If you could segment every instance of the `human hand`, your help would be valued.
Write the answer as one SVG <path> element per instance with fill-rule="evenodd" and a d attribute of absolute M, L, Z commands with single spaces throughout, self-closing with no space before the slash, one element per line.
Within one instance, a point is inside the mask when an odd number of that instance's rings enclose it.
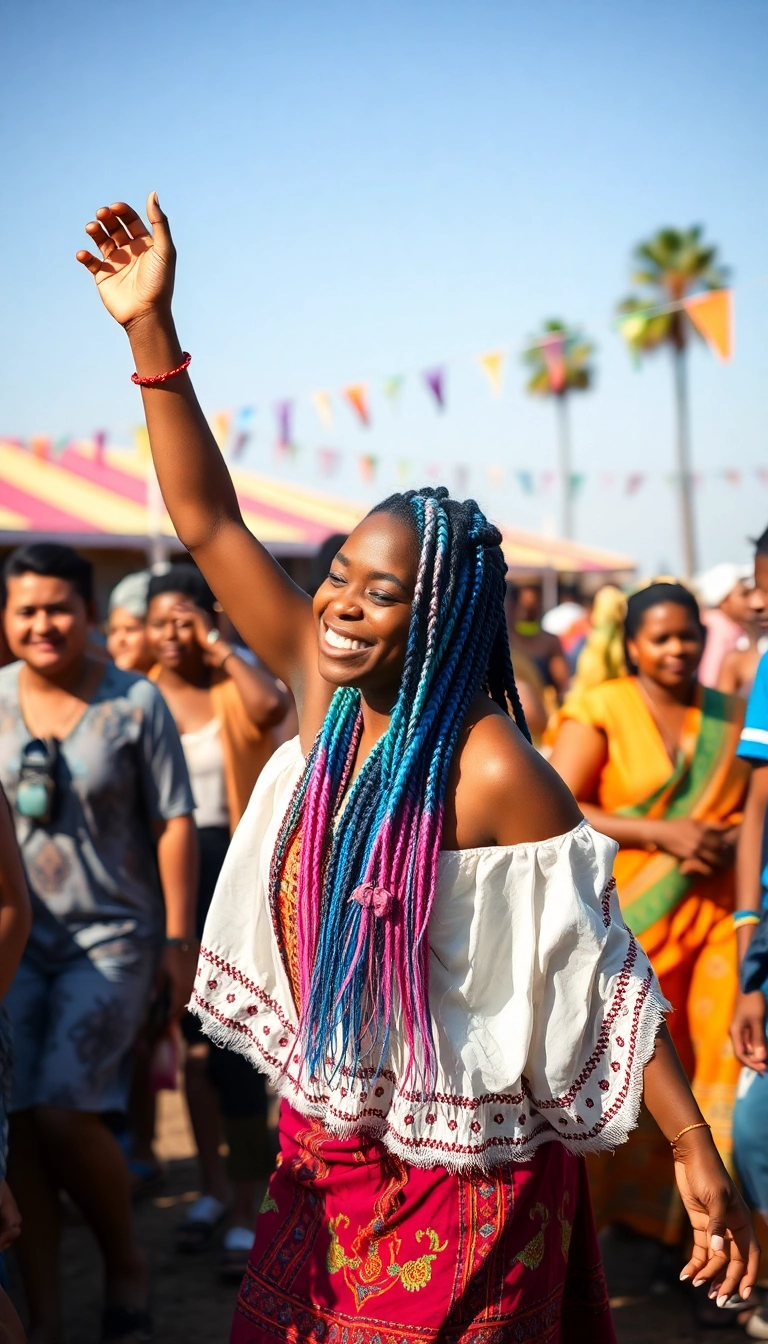
<path fill-rule="evenodd" d="M 726 1171 L 708 1131 L 697 1129 L 683 1136 L 674 1149 L 676 1182 L 693 1230 L 693 1251 L 680 1276 L 682 1280 L 692 1279 L 694 1288 L 708 1283 L 708 1295 L 722 1306 L 736 1292 L 744 1299 L 749 1297 L 757 1276 L 760 1252 L 747 1208 Z"/>
<path fill-rule="evenodd" d="M 151 235 L 136 211 L 122 201 L 96 210 L 96 219 L 86 225 L 86 231 L 102 253 L 99 259 L 86 250 L 77 251 L 77 259 L 94 276 L 101 298 L 110 314 L 127 329 L 145 317 L 157 312 L 169 314 L 174 286 L 176 255 L 166 217 L 160 209 L 156 193 L 152 192 L 147 200 L 147 215 L 152 228 Z"/>
<path fill-rule="evenodd" d="M 765 1073 L 768 1066 L 768 1049 L 766 1043 L 765 1023 L 766 1019 L 766 1001 L 762 991 L 758 990 L 750 993 L 739 993 L 737 999 L 730 1030 L 731 1039 L 735 1055 L 741 1064 L 759 1073 Z"/>
<path fill-rule="evenodd" d="M 4 1251 L 21 1234 L 21 1216 L 14 1197 L 7 1183 L 3 1181 L 0 1185 L 0 1252 Z"/>
<path fill-rule="evenodd" d="M 221 637 L 210 613 L 198 607 L 191 601 L 186 599 L 174 604 L 173 613 L 192 621 L 197 642 L 203 651 L 205 664 L 215 668 L 221 668 L 226 660 L 233 652 L 232 646 Z"/>
<path fill-rule="evenodd" d="M 709 875 L 733 861 L 734 847 L 728 828 L 715 823 L 705 823 L 692 817 L 657 822 L 654 831 L 654 841 L 660 849 L 682 860 L 681 871 L 685 873 L 698 873 Z"/>
<path fill-rule="evenodd" d="M 179 944 L 167 943 L 164 949 L 160 967 L 160 974 L 168 984 L 169 997 L 168 1021 L 174 1021 L 180 1019 L 191 997 L 194 986 L 199 947 L 196 942 Z"/>

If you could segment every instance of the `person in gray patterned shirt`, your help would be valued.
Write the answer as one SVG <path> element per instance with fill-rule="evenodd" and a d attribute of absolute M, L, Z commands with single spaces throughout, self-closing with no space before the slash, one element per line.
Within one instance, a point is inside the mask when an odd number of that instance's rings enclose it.
<path fill-rule="evenodd" d="M 41 1344 L 61 1344 L 57 1243 L 59 1189 L 66 1189 L 92 1226 L 104 1258 L 106 1294 L 102 1339 L 134 1343 L 149 1336 L 146 1259 L 133 1238 L 128 1168 L 103 1115 L 126 1109 L 131 1053 L 160 963 L 171 1011 L 179 1015 L 190 994 L 195 969 L 194 921 L 197 851 L 190 784 L 178 732 L 161 696 L 150 682 L 91 655 L 87 642 L 93 611 L 91 565 L 66 546 L 36 543 L 12 553 L 4 565 L 6 638 L 17 661 L 0 670 L 0 780 L 10 798 L 33 907 L 32 935 L 5 1001 L 13 1027 L 16 1067 L 11 1098 L 9 1174 L 24 1222 L 19 1251 L 34 1337 Z"/>

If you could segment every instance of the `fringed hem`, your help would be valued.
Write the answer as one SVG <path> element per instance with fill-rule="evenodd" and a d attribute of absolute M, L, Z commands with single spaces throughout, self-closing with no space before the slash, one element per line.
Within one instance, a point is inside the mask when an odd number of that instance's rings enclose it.
<path fill-rule="evenodd" d="M 610 1151 L 625 1142 L 638 1121 L 645 1067 L 653 1053 L 656 1036 L 665 1013 L 670 1010 L 649 965 L 642 981 L 634 972 L 638 948 L 631 935 L 628 956 L 619 976 L 592 1055 L 584 1062 L 570 1089 L 562 1096 L 535 1096 L 542 1080 L 522 1078 L 517 1090 L 480 1096 L 434 1093 L 426 1096 L 407 1091 L 390 1071 L 341 1072 L 346 1085 L 328 1090 L 318 1078 L 306 1079 L 296 1048 L 295 1029 L 280 1006 L 209 949 L 201 949 L 202 974 L 212 976 L 197 989 L 189 1006 L 212 1041 L 244 1055 L 301 1114 L 318 1118 L 328 1132 L 342 1139 L 363 1132 L 410 1165 L 426 1168 L 442 1166 L 451 1171 L 490 1170 L 510 1162 L 527 1162 L 541 1145 L 555 1140 L 576 1154 Z M 236 1007 L 237 988 L 246 988 L 248 1001 Z M 232 982 L 228 994 L 220 981 L 222 976 Z"/>

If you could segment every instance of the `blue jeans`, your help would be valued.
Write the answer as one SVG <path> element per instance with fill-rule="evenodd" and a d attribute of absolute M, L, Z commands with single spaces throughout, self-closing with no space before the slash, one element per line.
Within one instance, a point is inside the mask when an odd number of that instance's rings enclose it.
<path fill-rule="evenodd" d="M 768 1217 L 768 1075 L 758 1074 L 744 1067 L 740 1076 L 733 1118 L 734 1158 L 745 1196 L 751 1207 L 759 1211 L 764 1218 Z"/>

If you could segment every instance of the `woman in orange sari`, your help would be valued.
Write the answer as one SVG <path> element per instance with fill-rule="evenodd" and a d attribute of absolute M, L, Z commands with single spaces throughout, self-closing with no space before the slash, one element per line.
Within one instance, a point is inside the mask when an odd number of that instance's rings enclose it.
<path fill-rule="evenodd" d="M 734 848 L 749 772 L 735 754 L 743 721 L 743 701 L 700 686 L 695 678 L 705 636 L 693 594 L 679 584 L 656 583 L 628 598 L 625 628 L 627 662 L 633 674 L 609 680 L 565 703 L 551 762 L 572 790 L 591 824 L 620 845 L 614 869 L 623 916 L 648 954 L 674 1011 L 669 1018 L 670 1030 L 700 1106 L 726 1161 L 731 1151 L 731 1117 L 739 1068 L 731 1050 L 728 1029 L 737 987 L 735 934 L 733 928 Z M 618 1222 L 669 1244 L 679 1241 L 681 1226 L 661 1133 L 645 1111 L 637 1131 L 611 1161 L 589 1163 L 598 1224 Z"/>

